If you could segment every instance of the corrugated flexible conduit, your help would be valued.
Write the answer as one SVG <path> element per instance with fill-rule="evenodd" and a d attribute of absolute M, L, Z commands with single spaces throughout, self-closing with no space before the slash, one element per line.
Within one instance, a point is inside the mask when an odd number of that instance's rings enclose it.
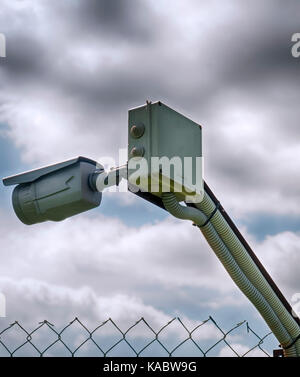
<path fill-rule="evenodd" d="M 162 200 L 166 209 L 174 216 L 178 218 L 192 220 L 195 224 L 199 226 L 205 238 L 231 277 L 239 288 L 254 305 L 260 313 L 284 349 L 284 356 L 300 356 L 300 339 L 293 345 L 287 349 L 285 348 L 292 344 L 294 340 L 299 334 L 300 330 L 299 326 L 291 315 L 283 305 L 269 284 L 256 266 L 254 262 L 218 210 L 208 223 L 207 220 L 215 209 L 215 205 L 206 192 L 202 202 L 196 205 L 197 208 L 181 206 L 173 193 L 162 193 Z"/>

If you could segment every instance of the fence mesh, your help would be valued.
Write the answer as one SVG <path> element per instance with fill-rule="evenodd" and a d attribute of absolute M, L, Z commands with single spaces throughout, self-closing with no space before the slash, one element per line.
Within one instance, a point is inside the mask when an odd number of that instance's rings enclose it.
<path fill-rule="evenodd" d="M 275 338 L 271 332 L 263 336 L 258 335 L 249 325 L 247 321 L 242 321 L 225 332 L 212 317 L 191 327 L 177 316 L 156 330 L 143 317 L 124 331 L 114 320 L 110 318 L 91 330 L 77 317 L 60 330 L 53 324 L 46 320 L 40 323 L 32 330 L 28 330 L 17 321 L 0 331 L 0 356 L 72 356 L 96 356 L 100 357 L 119 356 L 134 356 L 138 357 L 149 356 L 159 357 L 185 356 L 234 356 L 238 357 L 251 356 L 272 356 L 272 348 L 276 342 Z M 240 343 L 241 339 L 246 340 L 247 345 Z"/>

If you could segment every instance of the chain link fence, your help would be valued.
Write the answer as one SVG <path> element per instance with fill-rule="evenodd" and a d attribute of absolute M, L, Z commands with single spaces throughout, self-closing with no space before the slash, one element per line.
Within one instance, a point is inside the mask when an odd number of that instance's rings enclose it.
<path fill-rule="evenodd" d="M 124 331 L 114 320 L 110 318 L 91 330 L 81 321 L 76 318 L 59 330 L 53 324 L 46 320 L 39 323 L 37 327 L 32 330 L 28 330 L 17 321 L 0 331 L 0 356 L 37 356 L 41 357 L 48 356 L 96 356 L 101 357 L 118 356 L 155 357 L 190 356 L 194 357 L 219 356 L 234 356 L 238 357 L 253 356 L 260 356 L 271 357 L 276 340 L 271 332 L 263 336 L 258 335 L 249 325 L 247 321 L 240 322 L 227 331 L 223 330 L 213 318 L 209 317 L 208 319 L 190 328 L 190 324 L 185 323 L 179 318 L 174 318 L 158 329 L 154 329 L 143 317 Z"/>

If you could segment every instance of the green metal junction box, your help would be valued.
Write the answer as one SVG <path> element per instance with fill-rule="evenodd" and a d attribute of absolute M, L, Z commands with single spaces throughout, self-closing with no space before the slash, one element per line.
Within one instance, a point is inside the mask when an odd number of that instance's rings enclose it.
<path fill-rule="evenodd" d="M 201 202 L 204 192 L 203 188 L 202 165 L 202 130 L 200 125 L 187 118 L 159 101 L 154 103 L 148 103 L 145 105 L 129 110 L 128 137 L 128 180 L 130 187 L 138 187 L 141 191 L 150 192 L 157 196 L 161 196 L 162 192 L 174 192 L 179 200 L 184 200 L 190 202 Z"/>

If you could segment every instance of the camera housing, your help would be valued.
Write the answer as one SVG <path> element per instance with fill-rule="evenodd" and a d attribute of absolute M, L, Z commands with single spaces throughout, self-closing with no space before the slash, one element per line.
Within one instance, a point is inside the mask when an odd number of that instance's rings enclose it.
<path fill-rule="evenodd" d="M 89 176 L 99 168 L 99 164 L 92 160 L 81 156 L 56 164 L 44 167 L 9 177 L 3 179 L 4 186 L 16 185 L 12 195 L 12 201 L 14 210 L 18 218 L 26 225 L 30 225 L 46 221 L 59 221 L 99 206 L 102 198 L 102 193 L 92 190 L 89 184 Z"/>

